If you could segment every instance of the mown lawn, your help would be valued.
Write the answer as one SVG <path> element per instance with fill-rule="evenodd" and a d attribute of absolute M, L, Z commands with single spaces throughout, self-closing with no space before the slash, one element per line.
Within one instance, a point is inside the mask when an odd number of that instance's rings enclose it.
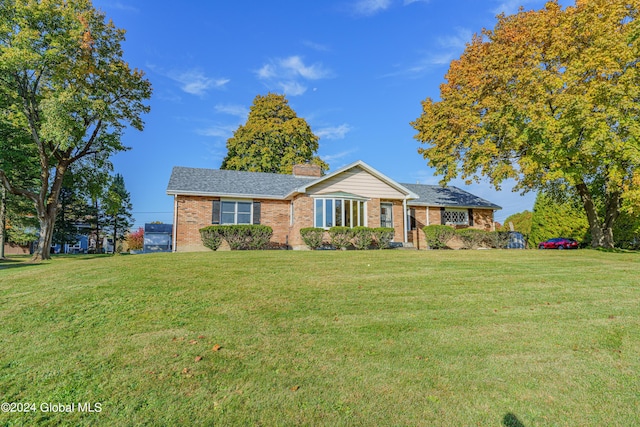
<path fill-rule="evenodd" d="M 0 413 L 0 425 L 102 425 L 107 426 L 176 425 L 473 426 L 640 426 L 640 255 L 588 251 L 492 251 L 241 252 L 57 258 L 41 265 L 0 262 L 0 402 L 34 403 L 37 409 L 28 413 Z M 73 413 L 44 412 L 52 404 L 72 405 Z M 101 412 L 79 411 L 79 402 Z"/>

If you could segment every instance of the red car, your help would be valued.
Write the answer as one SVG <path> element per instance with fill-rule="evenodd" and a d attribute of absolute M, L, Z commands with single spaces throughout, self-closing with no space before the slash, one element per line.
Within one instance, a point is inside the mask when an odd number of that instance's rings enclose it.
<path fill-rule="evenodd" d="M 578 249 L 578 243 L 576 240 L 567 238 L 553 238 L 540 243 L 539 242 L 538 249 Z"/>

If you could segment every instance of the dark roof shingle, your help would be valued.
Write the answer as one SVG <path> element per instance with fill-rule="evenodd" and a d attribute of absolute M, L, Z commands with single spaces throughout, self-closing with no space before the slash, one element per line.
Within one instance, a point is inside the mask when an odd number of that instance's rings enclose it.
<path fill-rule="evenodd" d="M 413 184 L 400 184 L 418 195 L 419 199 L 410 200 L 407 204 L 415 206 L 461 207 L 470 208 L 502 209 L 501 207 L 488 201 L 456 187 L 444 187 L 437 185 Z"/>
<path fill-rule="evenodd" d="M 198 194 L 252 196 L 260 196 L 278 198 L 283 198 L 299 187 L 307 184 L 317 178 L 303 177 L 282 174 L 255 172 L 182 167 L 174 167 L 167 188 L 167 194 Z"/>

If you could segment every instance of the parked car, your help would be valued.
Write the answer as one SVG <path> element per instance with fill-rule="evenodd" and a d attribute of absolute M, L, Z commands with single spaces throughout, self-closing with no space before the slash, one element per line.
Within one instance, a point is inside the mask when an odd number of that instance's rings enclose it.
<path fill-rule="evenodd" d="M 538 244 L 538 249 L 578 249 L 578 243 L 576 240 L 567 238 L 552 238 Z"/>

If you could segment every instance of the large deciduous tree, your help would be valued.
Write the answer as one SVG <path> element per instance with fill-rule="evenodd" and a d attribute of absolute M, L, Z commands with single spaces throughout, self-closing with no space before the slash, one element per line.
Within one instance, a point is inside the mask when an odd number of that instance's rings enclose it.
<path fill-rule="evenodd" d="M 141 71 L 129 67 L 122 57 L 123 30 L 117 28 L 94 8 L 90 0 L 8 0 L 0 2 L 0 96 L 7 100 L 0 113 L 0 118 L 25 131 L 30 137 L 28 150 L 34 154 L 39 166 L 38 185 L 26 186 L 19 180 L 15 180 L 5 169 L 0 169 L 0 179 L 9 192 L 26 197 L 34 203 L 39 221 L 40 236 L 33 260 L 48 259 L 63 178 L 70 165 L 83 158 L 97 154 L 106 155 L 126 149 L 119 140 L 126 124 L 140 130 L 144 127 L 140 116 L 149 110 L 143 102 L 151 96 L 151 87 Z"/>
<path fill-rule="evenodd" d="M 293 109 L 288 105 L 288 101 L 284 95 L 270 93 L 265 96 L 258 95 L 254 100 L 246 123 L 238 128 L 227 142 L 227 154 L 222 163 L 221 169 L 291 174 L 294 165 L 309 162 L 320 166 L 322 171 L 328 170 L 329 166 L 316 155 L 318 148 L 318 138 L 304 119 L 298 117 Z"/>
<path fill-rule="evenodd" d="M 425 144 L 419 151 L 445 182 L 459 175 L 469 181 L 485 176 L 498 188 L 505 179 L 516 179 L 515 191 L 544 190 L 554 193 L 575 192 L 579 197 L 588 219 L 594 247 L 613 247 L 613 226 L 619 214 L 622 201 L 637 196 L 633 190 L 640 180 L 637 168 L 640 164 L 640 73 L 638 67 L 640 56 L 640 41 L 632 39 L 640 4 L 640 0 L 577 0 L 574 6 L 564 8 L 556 1 L 549 2 L 539 11 L 523 11 L 511 16 L 500 15 L 495 30 L 485 30 L 471 41 L 460 58 L 452 62 L 440 92 L 440 101 L 426 99 L 423 103 L 423 113 L 412 125 L 418 132 L 416 139 Z"/>

